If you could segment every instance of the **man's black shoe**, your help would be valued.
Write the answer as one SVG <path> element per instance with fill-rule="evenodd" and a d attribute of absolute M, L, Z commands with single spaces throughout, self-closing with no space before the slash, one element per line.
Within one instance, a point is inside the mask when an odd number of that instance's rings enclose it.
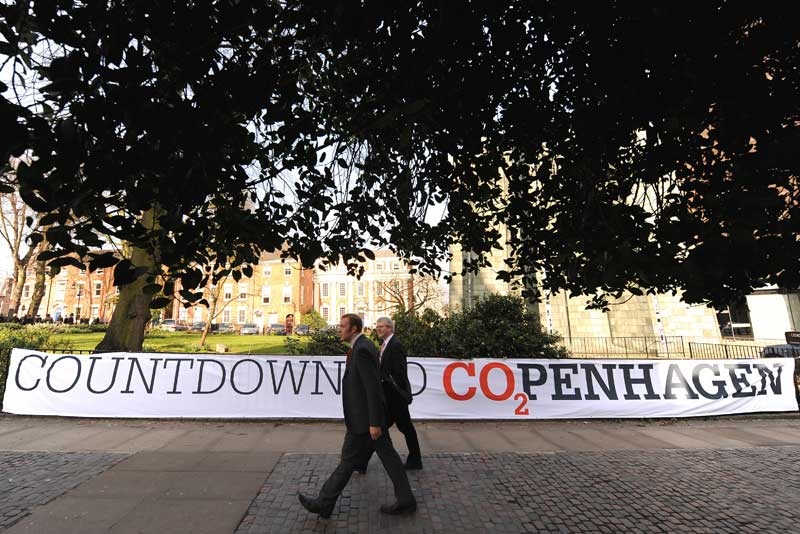
<path fill-rule="evenodd" d="M 311 513 L 317 514 L 321 517 L 326 519 L 331 517 L 332 510 L 324 510 L 316 499 L 312 499 L 306 496 L 301 493 L 298 493 L 298 498 L 301 504 L 305 509 Z"/>
<path fill-rule="evenodd" d="M 405 465 L 404 463 L 404 468 L 407 470 L 422 470 L 423 466 L 421 461 L 406 461 Z"/>
<path fill-rule="evenodd" d="M 398 515 L 411 514 L 415 512 L 418 506 L 415 501 L 409 504 L 401 505 L 397 502 L 393 504 L 389 505 L 382 505 L 380 509 L 381 513 L 392 515 Z"/>

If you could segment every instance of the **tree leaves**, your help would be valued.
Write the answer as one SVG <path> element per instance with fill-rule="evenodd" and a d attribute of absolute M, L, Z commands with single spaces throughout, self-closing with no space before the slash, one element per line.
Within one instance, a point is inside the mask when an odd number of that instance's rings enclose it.
<path fill-rule="evenodd" d="M 98 269 L 111 267 L 117 264 L 121 260 L 112 252 L 106 252 L 104 253 L 89 253 L 90 258 L 89 265 L 90 271 L 94 271 Z"/>
<path fill-rule="evenodd" d="M 46 40 L 55 56 L 38 67 L 46 88 L 30 110 L 0 99 L 0 150 L 31 148 L 43 160 L 18 174 L 23 199 L 57 227 L 48 237 L 61 255 L 84 255 L 104 234 L 147 251 L 187 290 L 203 280 L 192 269 L 248 276 L 262 251 L 282 249 L 308 267 L 321 260 L 370 258 L 367 248 L 386 245 L 414 260 L 420 273 L 437 273 L 455 244 L 475 255 L 467 268 L 478 268 L 494 250 L 510 257 L 503 278 L 534 280 L 544 271 L 543 290 L 614 294 L 630 287 L 664 292 L 683 287 L 687 300 L 723 302 L 762 283 L 800 286 L 798 227 L 798 53 L 796 30 L 779 7 L 714 1 L 696 7 L 689 18 L 680 6 L 658 9 L 630 4 L 572 6 L 555 3 L 310 3 L 294 0 L 278 3 L 119 4 L 107 10 L 61 10 L 38 3 L 23 17 L 19 6 L 2 8 L 2 33 L 12 45 Z M 141 213 L 163 206 L 157 224 L 140 224 Z M 132 266 L 116 265 L 121 280 L 130 280 Z"/>
<path fill-rule="evenodd" d="M 160 309 L 165 307 L 170 304 L 172 299 L 165 297 L 156 297 L 150 302 L 149 307 L 152 309 Z"/>

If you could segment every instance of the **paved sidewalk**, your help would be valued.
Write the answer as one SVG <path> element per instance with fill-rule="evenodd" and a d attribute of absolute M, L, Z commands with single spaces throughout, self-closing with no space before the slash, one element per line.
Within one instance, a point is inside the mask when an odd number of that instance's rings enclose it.
<path fill-rule="evenodd" d="M 107 469 L 128 456 L 120 453 L 54 452 L 16 452 L 0 451 L 0 496 L 0 531 L 14 524 L 36 506 L 46 503 Z"/>
<path fill-rule="evenodd" d="M 277 465 L 240 526 L 236 534 L 323 532 L 420 532 L 440 533 L 621 532 L 774 533 L 797 532 L 800 506 L 800 472 L 796 469 L 800 446 L 741 449 L 532 453 L 438 453 L 426 459 L 426 469 L 409 475 L 418 501 L 418 512 L 412 517 L 388 517 L 380 515 L 378 503 L 392 501 L 392 488 L 377 459 L 371 463 L 366 476 L 354 476 L 329 520 L 319 519 L 297 506 L 296 490 L 314 494 L 338 461 L 335 455 L 285 455 Z"/>
<path fill-rule="evenodd" d="M 343 435 L 342 423 L 223 422 L 92 420 L 2 416 L 0 420 L 0 452 L 0 479 L 14 479 L 14 465 L 29 474 L 24 484 L 9 483 L 2 499 L 22 503 L 0 525 L 2 534 L 33 533 L 118 533 L 347 532 L 370 532 L 385 528 L 392 532 L 481 532 L 682 531 L 699 532 L 796 531 L 800 521 L 800 503 L 795 495 L 800 447 L 800 417 L 729 418 L 710 420 L 594 422 L 420 423 L 418 429 L 425 459 L 425 470 L 410 476 L 421 503 L 419 513 L 410 518 L 389 518 L 378 515 L 378 506 L 391 500 L 385 474 L 375 458 L 366 477 L 355 475 L 332 520 L 324 522 L 302 510 L 296 500 L 297 490 L 314 492 L 333 468 Z M 53 484 L 58 468 L 73 477 L 69 483 Z M 403 438 L 393 431 L 395 443 Z"/>

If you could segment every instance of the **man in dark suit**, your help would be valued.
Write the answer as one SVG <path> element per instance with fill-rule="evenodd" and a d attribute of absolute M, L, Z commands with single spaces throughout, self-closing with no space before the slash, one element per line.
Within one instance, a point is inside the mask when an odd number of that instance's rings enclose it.
<path fill-rule="evenodd" d="M 409 453 L 405 463 L 405 468 L 409 470 L 422 469 L 421 451 L 416 431 L 412 423 L 409 411 L 409 405 L 412 399 L 410 383 L 408 379 L 407 364 L 407 354 L 402 344 L 394 335 L 394 323 L 389 317 L 382 317 L 377 320 L 376 329 L 378 336 L 382 341 L 379 355 L 382 381 L 387 401 L 388 417 L 387 427 L 396 424 L 399 431 L 404 435 Z"/>
<path fill-rule="evenodd" d="M 373 343 L 362 334 L 363 322 L 357 314 L 347 314 L 341 317 L 339 329 L 340 338 L 344 341 L 350 343 L 341 388 L 346 431 L 339 464 L 324 484 L 318 497 L 314 499 L 299 493 L 299 501 L 307 510 L 324 518 L 330 517 L 337 501 L 357 466 L 366 464 L 374 449 L 393 483 L 396 502 L 390 505 L 381 505 L 381 512 L 393 515 L 412 513 L 416 510 L 416 503 L 401 459 L 395 450 L 387 432 L 383 394 L 379 375 L 378 352 Z"/>

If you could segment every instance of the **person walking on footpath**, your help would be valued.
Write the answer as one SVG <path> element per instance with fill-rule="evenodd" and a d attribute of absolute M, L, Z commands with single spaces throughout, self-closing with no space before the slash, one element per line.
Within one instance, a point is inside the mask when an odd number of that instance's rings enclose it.
<path fill-rule="evenodd" d="M 382 342 L 379 353 L 381 378 L 387 403 L 387 429 L 395 423 L 400 432 L 404 435 L 409 453 L 405 463 L 405 470 L 418 470 L 422 468 L 421 452 L 417 434 L 412 422 L 409 410 L 409 406 L 413 399 L 407 368 L 407 356 L 406 351 L 401 342 L 394 335 L 394 323 L 389 317 L 380 317 L 376 323 L 376 332 Z M 357 467 L 357 472 L 366 473 L 367 464 Z"/>
<path fill-rule="evenodd" d="M 346 314 L 341 317 L 339 328 L 340 339 L 350 344 L 341 389 L 346 430 L 339 464 L 323 485 L 316 499 L 298 492 L 298 499 L 305 509 L 324 518 L 330 517 L 337 501 L 357 466 L 366 464 L 374 449 L 393 484 L 396 500 L 393 504 L 381 506 L 380 512 L 392 515 L 409 514 L 415 512 L 417 507 L 403 463 L 388 435 L 385 417 L 384 397 L 379 376 L 379 354 L 373 343 L 362 334 L 363 324 L 361 317 L 354 314 Z"/>

